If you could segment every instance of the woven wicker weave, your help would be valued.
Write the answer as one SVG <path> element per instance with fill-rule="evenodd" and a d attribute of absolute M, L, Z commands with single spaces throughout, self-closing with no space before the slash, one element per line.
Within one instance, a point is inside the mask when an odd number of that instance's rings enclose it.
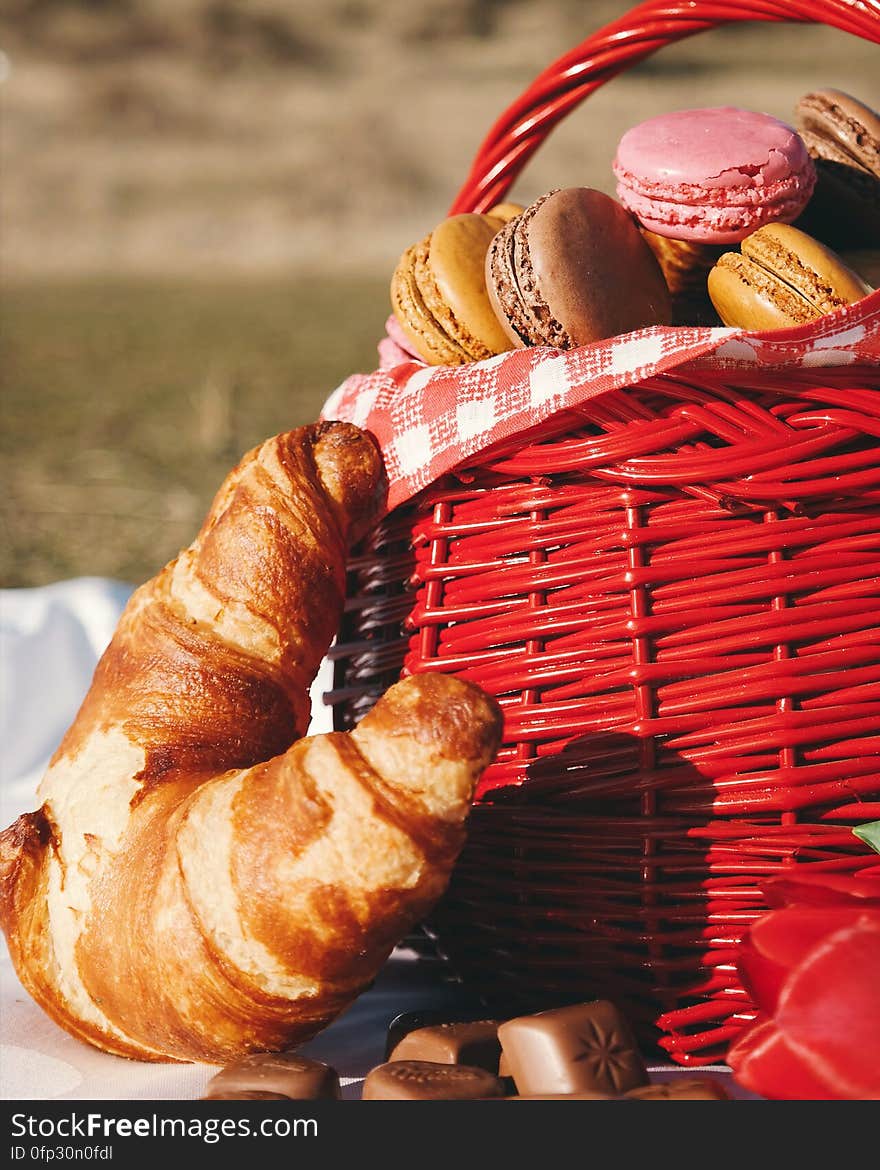
<path fill-rule="evenodd" d="M 873 859 L 850 829 L 880 814 L 880 367 L 850 365 L 835 369 L 660 377 L 608 394 L 447 478 L 389 516 L 352 562 L 346 621 L 335 649 L 334 723 L 347 728 L 402 671 L 444 670 L 472 679 L 499 697 L 505 712 L 505 746 L 481 783 L 464 853 L 429 930 L 464 981 L 501 1010 L 524 1010 L 601 995 L 616 1000 L 633 1018 L 645 1043 L 658 1044 L 682 1064 L 720 1060 L 752 1009 L 735 973 L 735 947 L 744 927 L 765 908 L 760 880 L 796 863 L 854 871 Z M 880 42 L 880 6 L 872 3 L 645 3 L 552 66 L 493 128 L 452 211 L 483 209 L 496 201 L 555 122 L 610 76 L 666 43 L 733 19 L 816 20 Z"/>

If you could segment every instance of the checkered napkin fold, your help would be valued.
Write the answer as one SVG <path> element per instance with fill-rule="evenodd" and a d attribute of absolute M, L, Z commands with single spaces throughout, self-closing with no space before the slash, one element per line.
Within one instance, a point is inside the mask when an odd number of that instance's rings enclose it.
<path fill-rule="evenodd" d="M 386 324 L 387 335 L 379 344 L 379 368 L 372 373 L 350 375 L 325 402 L 321 418 L 347 420 L 372 433 L 383 451 L 389 482 L 388 509 L 399 506 L 441 476 L 474 461 L 501 442 L 526 432 L 609 391 L 637 384 L 655 375 L 674 372 L 683 377 L 705 370 L 776 370 L 797 367 L 836 367 L 855 364 L 880 365 L 880 290 L 859 301 L 797 328 L 760 333 L 733 328 L 651 327 L 567 351 L 546 347 L 530 347 L 461 366 L 427 366 L 408 350 L 392 316 Z"/>

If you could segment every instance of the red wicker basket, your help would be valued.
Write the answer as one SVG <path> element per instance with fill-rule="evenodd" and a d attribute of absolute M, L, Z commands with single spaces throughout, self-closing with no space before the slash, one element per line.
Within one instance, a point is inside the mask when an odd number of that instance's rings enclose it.
<path fill-rule="evenodd" d="M 606 394 L 444 477 L 390 514 L 352 561 L 345 623 L 335 648 L 334 723 L 349 727 L 401 673 L 442 669 L 474 680 L 498 697 L 505 711 L 505 744 L 478 791 L 467 844 L 447 895 L 426 927 L 468 986 L 502 1010 L 524 1010 L 600 995 L 626 1008 L 647 1045 L 659 1045 L 679 1063 L 718 1062 L 752 1012 L 735 970 L 736 946 L 743 930 L 765 907 L 760 881 L 796 863 L 850 872 L 876 860 L 850 830 L 880 814 L 880 366 L 851 363 L 832 369 L 664 374 Z M 516 174 L 558 120 L 610 77 L 669 43 L 731 20 L 817 21 L 880 43 L 880 4 L 828 0 L 659 3 L 653 0 L 594 35 L 543 73 L 494 126 L 450 212 L 483 210 L 503 197 Z"/>

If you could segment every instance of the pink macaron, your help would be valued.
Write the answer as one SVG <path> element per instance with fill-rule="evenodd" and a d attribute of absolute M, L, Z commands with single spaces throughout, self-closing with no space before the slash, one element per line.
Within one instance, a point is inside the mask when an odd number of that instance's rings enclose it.
<path fill-rule="evenodd" d="M 619 199 L 646 229 L 666 237 L 720 244 L 736 243 L 766 223 L 795 221 L 810 199 L 816 180 L 815 166 L 797 130 L 770 115 L 732 107 L 716 107 L 672 112 L 641 122 L 622 135 L 613 164 Z"/>

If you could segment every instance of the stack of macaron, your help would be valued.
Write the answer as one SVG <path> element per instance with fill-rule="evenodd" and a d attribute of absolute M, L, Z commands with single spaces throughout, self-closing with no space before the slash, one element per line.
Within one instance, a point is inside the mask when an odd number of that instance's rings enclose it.
<path fill-rule="evenodd" d="M 834 89 L 819 89 L 804 95 L 795 106 L 796 125 L 815 164 L 817 179 L 814 195 L 805 211 L 803 227 L 819 236 L 825 244 L 838 249 L 858 248 L 865 249 L 880 249 L 880 115 L 855 97 Z"/>
<path fill-rule="evenodd" d="M 880 218 L 880 205 L 868 171 L 880 176 L 880 119 L 861 103 L 831 90 L 811 92 L 797 103 L 796 114 L 801 131 L 769 115 L 731 107 L 680 111 L 655 117 L 632 128 L 621 138 L 613 163 L 618 197 L 636 219 L 661 263 L 674 298 L 676 324 L 711 323 L 711 312 L 724 324 L 755 330 L 795 327 L 864 297 L 872 287 L 823 241 L 841 237 L 838 221 L 843 198 L 823 212 L 815 203 L 828 181 L 821 169 L 834 137 L 837 159 L 843 159 L 842 141 L 849 143 L 849 163 L 835 162 L 834 181 L 849 191 L 853 221 L 862 224 L 854 239 L 869 247 L 873 238 L 867 226 Z M 818 134 L 820 108 L 824 135 Z"/>
<path fill-rule="evenodd" d="M 421 241 L 403 254 L 390 281 L 393 315 L 410 350 L 429 364 L 462 364 L 519 347 L 544 345 L 567 349 L 650 325 L 671 323 L 670 293 L 660 266 L 631 216 L 618 201 L 593 188 L 570 188 L 550 191 L 526 208 L 507 204 L 484 213 L 449 216 Z"/>
<path fill-rule="evenodd" d="M 526 207 L 503 203 L 485 213 L 450 216 L 402 256 L 390 284 L 395 323 L 412 353 L 429 364 L 460 364 L 486 358 L 516 347 L 541 346 L 569 349 L 652 325 L 726 324 L 754 330 L 796 326 L 865 297 L 876 277 L 880 227 L 880 116 L 855 98 L 835 90 L 815 90 L 801 98 L 796 107 L 797 128 L 767 114 L 734 107 L 694 109 L 658 115 L 631 128 L 620 140 L 612 163 L 617 198 L 590 187 L 552 189 Z"/>

